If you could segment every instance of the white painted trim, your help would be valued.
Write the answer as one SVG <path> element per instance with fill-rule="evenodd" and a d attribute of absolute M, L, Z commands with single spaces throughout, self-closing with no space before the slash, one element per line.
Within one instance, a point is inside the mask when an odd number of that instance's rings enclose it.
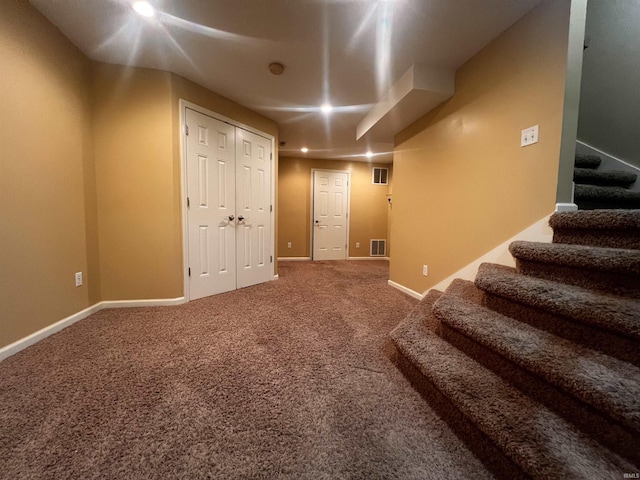
<path fill-rule="evenodd" d="M 351 210 L 350 204 L 351 198 L 351 169 L 343 170 L 316 168 L 311 168 L 311 186 L 310 191 L 311 195 L 310 202 L 310 246 L 311 258 L 313 261 L 314 248 L 313 243 L 315 231 L 314 228 L 314 200 L 315 172 L 320 171 L 338 173 L 345 173 L 347 176 L 347 213 L 346 236 L 345 255 L 345 259 L 348 258 L 350 241 L 349 242 L 350 236 Z"/>
<path fill-rule="evenodd" d="M 99 302 L 100 309 L 115 308 L 149 307 L 160 306 L 169 306 L 180 305 L 188 302 L 185 296 L 168 299 L 152 299 L 130 300 L 108 301 Z"/>
<path fill-rule="evenodd" d="M 419 300 L 423 299 L 424 295 L 414 291 L 397 283 L 392 281 L 393 280 L 388 280 L 388 285 L 410 296 Z"/>
<path fill-rule="evenodd" d="M 574 203 L 557 203 L 556 206 L 556 212 L 563 212 L 576 211 L 578 210 L 578 206 Z"/>
<path fill-rule="evenodd" d="M 126 300 L 118 301 L 103 301 L 69 316 L 57 322 L 27 336 L 7 346 L 0 348 L 0 361 L 1 361 L 42 340 L 101 310 L 109 308 L 153 307 L 154 306 L 166 306 L 179 305 L 187 302 L 186 297 L 176 297 L 178 298 L 166 299 Z"/>
<path fill-rule="evenodd" d="M 278 257 L 278 261 L 309 261 L 312 259 L 309 257 Z"/>
<path fill-rule="evenodd" d="M 279 280 L 279 275 L 277 274 L 275 274 L 273 280 L 276 281 L 274 280 Z"/>
<path fill-rule="evenodd" d="M 383 256 L 367 256 L 365 257 L 349 257 L 346 259 L 351 260 L 384 260 L 389 261 L 390 259 L 389 257 Z"/>
<path fill-rule="evenodd" d="M 593 151 L 597 154 L 604 156 L 610 159 L 621 163 L 632 169 L 636 170 L 639 175 L 640 173 L 640 168 L 612 155 L 582 141 L 576 139 L 576 143 L 581 145 Z"/>
<path fill-rule="evenodd" d="M 276 160 L 275 137 L 267 133 L 217 113 L 181 98 L 179 104 L 180 153 L 181 169 L 180 167 L 181 179 L 182 229 L 183 255 L 183 285 L 185 302 L 190 301 L 188 267 L 188 233 L 187 214 L 188 216 L 186 197 L 187 188 L 186 159 L 186 150 L 187 146 L 185 129 L 186 123 L 186 109 L 188 108 L 202 114 L 227 123 L 265 138 L 271 142 L 271 191 L 270 196 L 272 208 L 270 213 L 271 223 L 271 257 L 275 258 L 275 247 L 276 240 L 275 235 L 276 227 L 275 210 L 276 212 L 275 191 L 276 183 L 275 168 Z M 271 274 L 275 276 L 275 263 L 271 262 Z"/>
<path fill-rule="evenodd" d="M 471 281 L 475 280 L 478 268 L 481 263 L 487 262 L 510 266 L 515 266 L 515 262 L 509 251 L 509 245 L 516 240 L 523 240 L 543 242 L 552 242 L 553 231 L 549 225 L 549 214 L 541 219 L 469 264 L 432 287 L 428 290 L 435 289 L 444 291 L 454 279 L 459 278 Z"/>
<path fill-rule="evenodd" d="M 53 334 L 54 334 L 100 310 L 100 304 L 96 304 L 81 311 L 67 317 L 57 322 L 27 336 L 15 342 L 4 347 L 0 348 L 0 361 L 5 359 L 34 344 Z"/>

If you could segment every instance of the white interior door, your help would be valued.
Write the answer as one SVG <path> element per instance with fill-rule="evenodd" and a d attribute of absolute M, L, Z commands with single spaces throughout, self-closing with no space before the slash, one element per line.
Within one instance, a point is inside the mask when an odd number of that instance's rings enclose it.
<path fill-rule="evenodd" d="M 188 285 L 190 299 L 196 299 L 264 282 L 273 279 L 272 257 L 271 194 L 271 141 L 265 138 L 186 107 L 185 119 L 188 130 L 186 138 L 187 238 L 189 278 Z"/>
<path fill-rule="evenodd" d="M 187 141 L 188 235 L 188 254 L 190 274 L 190 298 L 195 299 L 236 289 L 236 267 L 235 210 L 235 164 L 236 136 L 235 127 L 187 108 L 186 120 L 189 130 Z"/>
<path fill-rule="evenodd" d="M 348 193 L 349 195 L 348 173 L 314 170 L 313 175 L 313 260 L 346 260 L 347 252 Z"/>
<path fill-rule="evenodd" d="M 238 129 L 236 137 L 236 188 L 237 236 L 237 284 L 238 288 L 246 287 L 267 281 L 272 278 L 271 257 L 271 208 L 270 189 L 271 167 L 271 143 L 268 139 L 242 129 Z"/>

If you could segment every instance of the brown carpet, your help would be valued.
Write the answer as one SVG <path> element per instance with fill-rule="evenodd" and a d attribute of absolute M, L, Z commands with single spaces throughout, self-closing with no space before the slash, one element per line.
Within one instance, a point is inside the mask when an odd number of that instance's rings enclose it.
<path fill-rule="evenodd" d="M 411 387 L 390 361 L 388 333 L 418 302 L 387 286 L 388 264 L 382 261 L 352 262 L 283 262 L 280 266 L 280 280 L 174 307 L 104 310 L 0 363 L 0 479 L 170 478 L 435 479 L 492 478 L 489 473 Z"/>
<path fill-rule="evenodd" d="M 434 408 L 449 413 L 443 416 L 491 470 L 501 478 L 536 478 L 615 479 L 638 473 L 640 465 L 640 340 L 638 327 L 640 320 L 640 257 L 636 248 L 640 211 L 556 212 L 549 222 L 554 229 L 554 244 L 517 241 L 509 247 L 516 260 L 516 268 L 482 263 L 474 283 L 456 279 L 443 292 L 431 292 L 390 334 L 401 355 L 398 365 Z"/>

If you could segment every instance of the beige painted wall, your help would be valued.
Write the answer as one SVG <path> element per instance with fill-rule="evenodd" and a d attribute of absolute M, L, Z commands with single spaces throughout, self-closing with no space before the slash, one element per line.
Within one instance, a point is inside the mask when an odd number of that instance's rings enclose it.
<path fill-rule="evenodd" d="M 95 63 L 90 61 L 25 0 L 4 3 L 0 20 L 0 108 L 3 114 L 0 123 L 0 310 L 0 349 L 103 300 L 158 299 L 183 296 L 181 197 L 181 174 L 179 150 L 178 98 L 184 98 L 277 137 L 277 124 L 231 101 L 168 72 Z M 84 286 L 75 288 L 74 272 L 84 273 Z"/>
<path fill-rule="evenodd" d="M 182 295 L 182 267 L 180 230 L 176 218 L 181 213 L 175 208 L 174 193 L 179 187 L 179 177 L 175 177 L 173 152 L 172 121 L 171 73 L 161 71 L 96 63 L 94 70 L 93 94 L 94 102 L 93 130 L 95 150 L 102 300 L 154 299 L 178 297 Z"/>
<path fill-rule="evenodd" d="M 559 156 L 569 20 L 569 0 L 544 2 L 501 35 L 458 70 L 456 77 L 456 93 L 453 97 L 396 136 L 394 156 L 394 186 L 391 234 L 393 245 L 389 279 L 420 294 L 554 210 Z M 520 148 L 520 130 L 536 124 L 540 125 L 540 143 Z M 422 276 L 422 264 L 429 265 L 429 277 Z"/>
<path fill-rule="evenodd" d="M 391 182 L 391 165 L 381 165 L 358 162 L 282 157 L 279 162 L 279 194 L 278 217 L 279 228 L 278 249 L 281 257 L 311 257 L 311 169 L 346 170 L 351 171 L 351 181 L 349 257 L 369 257 L 369 239 L 387 239 L 387 220 L 390 207 L 387 201 L 390 185 L 373 185 L 371 177 L 373 165 L 390 169 Z M 287 247 L 288 242 L 292 242 L 292 249 Z M 360 242 L 360 248 L 356 248 L 356 242 Z"/>
<path fill-rule="evenodd" d="M 88 224 L 95 224 L 95 211 L 86 210 L 86 204 L 91 208 L 92 185 L 85 191 L 85 175 L 89 176 L 92 159 L 90 124 L 90 65 L 87 59 L 52 25 L 26 1 L 3 2 L 0 18 L 0 138 L 0 348 L 81 310 L 90 305 L 89 289 L 93 289 L 97 278 L 97 270 L 88 271 L 88 246 L 97 247 Z M 85 286 L 75 288 L 74 272 L 85 272 Z M 95 249 L 90 256 L 95 261 Z"/>

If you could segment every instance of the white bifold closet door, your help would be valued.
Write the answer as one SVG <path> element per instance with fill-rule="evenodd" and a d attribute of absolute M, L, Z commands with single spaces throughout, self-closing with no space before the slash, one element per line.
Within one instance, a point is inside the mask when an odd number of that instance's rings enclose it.
<path fill-rule="evenodd" d="M 186 154 L 188 212 L 187 217 L 188 241 L 189 297 L 195 299 L 264 282 L 272 279 L 271 196 L 271 141 L 259 135 L 187 108 L 186 113 L 186 123 L 188 128 Z"/>

